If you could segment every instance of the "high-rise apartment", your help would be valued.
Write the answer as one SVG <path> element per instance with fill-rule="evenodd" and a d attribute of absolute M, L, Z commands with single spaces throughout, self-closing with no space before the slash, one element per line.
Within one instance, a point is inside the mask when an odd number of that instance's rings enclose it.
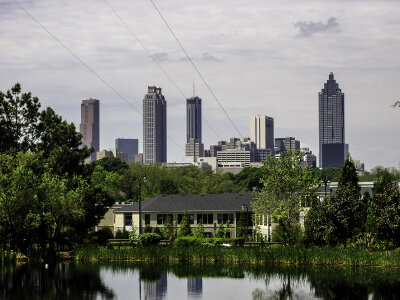
<path fill-rule="evenodd" d="M 324 87 L 319 94 L 319 167 L 324 168 L 331 166 L 338 167 L 342 167 L 348 151 L 348 146 L 345 142 L 345 137 L 344 102 L 344 95 L 335 80 L 333 73 L 330 73 L 328 81 L 324 85 Z"/>
<path fill-rule="evenodd" d="M 135 157 L 138 153 L 138 139 L 133 139 L 117 138 L 119 139 L 115 139 L 115 147 L 118 151 L 122 153 L 126 153 L 128 158 L 127 162 L 133 162 L 135 161 Z"/>
<path fill-rule="evenodd" d="M 143 161 L 145 164 L 162 163 L 167 161 L 167 131 L 166 108 L 167 104 L 165 98 L 162 94 L 161 88 L 157 88 L 156 86 L 148 86 L 148 93 L 144 96 L 143 103 Z"/>
<path fill-rule="evenodd" d="M 96 152 L 99 151 L 100 142 L 99 133 L 100 129 L 99 118 L 99 106 L 100 101 L 95 99 L 90 98 L 86 100 L 82 100 L 81 109 L 81 117 L 80 132 L 82 135 L 82 144 L 90 148 L 92 147 L 96 150 L 84 162 L 91 162 L 96 160 Z"/>
<path fill-rule="evenodd" d="M 254 115 L 256 116 L 251 116 L 250 121 L 250 134 L 251 132 L 250 138 L 256 145 L 257 149 L 271 149 L 271 153 L 274 154 L 274 119 L 270 117 L 262 115 Z"/>

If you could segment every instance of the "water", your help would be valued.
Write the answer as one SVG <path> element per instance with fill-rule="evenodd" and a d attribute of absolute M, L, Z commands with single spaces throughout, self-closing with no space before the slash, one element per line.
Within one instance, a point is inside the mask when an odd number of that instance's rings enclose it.
<path fill-rule="evenodd" d="M 163 264 L 127 263 L 88 264 L 74 263 L 58 263 L 47 266 L 31 264 L 0 266 L 0 299 L 145 299 L 170 300 L 189 299 L 193 300 L 234 299 L 252 299 L 256 300 L 273 299 L 400 299 L 400 269 L 378 268 L 304 267 L 274 265 L 259 266 L 215 264 L 210 265 L 186 264 L 167 265 Z"/>

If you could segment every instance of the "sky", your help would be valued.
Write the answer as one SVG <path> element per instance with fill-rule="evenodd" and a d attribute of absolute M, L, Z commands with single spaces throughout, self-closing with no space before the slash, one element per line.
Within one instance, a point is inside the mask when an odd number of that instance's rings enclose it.
<path fill-rule="evenodd" d="M 345 135 L 352 158 L 364 162 L 368 170 L 378 165 L 400 168 L 400 110 L 391 107 L 400 96 L 400 1 L 369 0 L 293 1 L 239 0 L 201 1 L 153 0 L 244 138 L 250 135 L 250 115 L 267 115 L 274 118 L 275 137 L 292 136 L 301 141 L 301 147 L 308 147 L 318 156 L 318 94 L 331 71 L 345 95 Z M 203 116 L 212 129 L 203 122 L 203 141 L 206 149 L 219 140 L 240 137 L 194 69 L 149 0 L 107 0 L 130 29 L 178 86 L 184 96 L 152 60 L 112 11 L 105 0 L 17 0 L 21 5 L 53 35 L 106 82 L 108 86 L 91 72 L 23 11 L 14 0 L 0 0 L 0 90 L 5 91 L 20 81 L 23 91 L 31 91 L 33 95 L 39 97 L 43 108 L 49 106 L 79 129 L 81 100 L 91 98 L 100 99 L 100 149 L 113 148 L 115 138 L 138 138 L 140 151 L 142 147 L 142 101 L 148 86 L 160 86 L 167 102 L 168 161 L 182 161 L 186 139 L 186 97 L 193 96 L 193 79 L 195 83 L 195 92 L 202 100 Z"/>

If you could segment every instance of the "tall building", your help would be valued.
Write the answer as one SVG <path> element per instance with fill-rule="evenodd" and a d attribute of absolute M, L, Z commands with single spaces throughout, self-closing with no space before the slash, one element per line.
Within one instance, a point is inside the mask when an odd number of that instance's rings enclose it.
<path fill-rule="evenodd" d="M 81 109 L 81 117 L 80 132 L 82 135 L 82 144 L 90 148 L 92 147 L 96 150 L 84 162 L 91 162 L 96 160 L 96 152 L 100 150 L 100 137 L 99 133 L 100 129 L 100 125 L 99 123 L 100 119 L 99 116 L 100 104 L 99 100 L 93 99 L 91 98 L 86 100 L 82 100 Z"/>
<path fill-rule="evenodd" d="M 202 137 L 202 113 L 201 102 L 202 102 L 200 98 L 196 96 L 187 99 L 186 108 L 187 106 L 187 142 L 188 144 L 191 138 L 198 139 L 201 143 Z"/>
<path fill-rule="evenodd" d="M 128 158 L 128 162 L 133 162 L 135 161 L 135 157 L 138 153 L 138 139 L 131 139 L 119 138 L 115 140 L 115 147 L 117 151 L 122 153 L 126 153 Z"/>
<path fill-rule="evenodd" d="M 274 153 L 274 119 L 270 117 L 262 115 L 254 115 L 256 116 L 251 116 L 250 121 L 250 131 L 251 133 L 250 138 L 256 145 L 256 149 L 271 149 L 271 152 Z"/>
<path fill-rule="evenodd" d="M 186 103 L 187 113 L 187 141 L 185 147 L 185 156 L 193 157 L 194 161 L 196 161 L 198 157 L 204 157 L 204 146 L 202 143 L 202 136 L 201 103 L 201 99 L 196 96 L 191 97 L 193 98 L 188 98 Z"/>
<path fill-rule="evenodd" d="M 157 88 L 156 86 L 148 86 L 148 93 L 144 96 L 143 103 L 143 163 L 148 164 L 167 162 L 167 131 L 166 108 L 167 104 L 165 98 L 162 94 L 161 88 Z"/>
<path fill-rule="evenodd" d="M 299 150 L 300 148 L 300 141 L 295 139 L 295 137 L 287 137 L 283 138 L 276 138 L 275 141 L 275 150 L 276 154 L 278 154 L 282 152 Z"/>
<path fill-rule="evenodd" d="M 345 137 L 344 102 L 344 95 L 335 80 L 333 73 L 330 73 L 328 81 L 324 85 L 324 87 L 319 94 L 319 167 L 324 168 L 331 166 L 338 167 L 342 167 L 348 151 L 348 146 L 345 142 Z"/>

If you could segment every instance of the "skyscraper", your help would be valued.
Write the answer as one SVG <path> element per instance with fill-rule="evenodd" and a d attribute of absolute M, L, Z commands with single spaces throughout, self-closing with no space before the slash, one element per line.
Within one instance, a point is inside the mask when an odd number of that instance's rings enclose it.
<path fill-rule="evenodd" d="M 185 147 L 185 155 L 192 157 L 196 162 L 196 158 L 204 156 L 204 146 L 202 143 L 202 122 L 201 99 L 196 96 L 191 97 L 193 98 L 188 98 L 186 103 L 187 113 L 187 141 Z"/>
<path fill-rule="evenodd" d="M 333 73 L 330 73 L 328 81 L 324 85 L 324 87 L 319 94 L 319 167 L 324 168 L 331 166 L 338 167 L 342 167 L 348 151 L 348 146 L 345 142 L 344 113 L 344 95 L 335 80 Z"/>
<path fill-rule="evenodd" d="M 270 117 L 263 115 L 254 115 L 256 116 L 251 116 L 250 121 L 250 131 L 251 133 L 250 138 L 256 145 L 257 149 L 271 149 L 271 153 L 274 154 L 274 119 Z"/>
<path fill-rule="evenodd" d="M 202 139 L 202 113 L 201 104 L 202 100 L 198 97 L 196 96 L 191 97 L 193 98 L 188 98 L 186 108 L 187 106 L 187 142 L 188 144 L 191 138 L 197 139 L 201 141 Z"/>
<path fill-rule="evenodd" d="M 128 162 L 133 162 L 135 158 L 135 155 L 139 154 L 138 153 L 138 139 L 131 139 L 119 138 L 115 140 L 115 147 L 119 152 L 126 153 L 128 157 Z"/>
<path fill-rule="evenodd" d="M 99 100 L 93 99 L 91 98 L 86 100 L 82 100 L 81 109 L 81 117 L 80 132 L 83 136 L 82 140 L 82 144 L 90 148 L 93 147 L 95 150 L 90 157 L 85 160 L 85 162 L 91 162 L 96 160 L 96 152 L 100 150 L 99 143 L 99 133 L 100 129 L 99 120 Z"/>
<path fill-rule="evenodd" d="M 148 86 L 148 93 L 144 96 L 143 103 L 143 151 L 144 149 L 143 162 L 146 164 L 167 162 L 167 131 L 166 108 L 166 102 L 165 98 L 162 94 L 161 89 L 154 86 Z"/>

